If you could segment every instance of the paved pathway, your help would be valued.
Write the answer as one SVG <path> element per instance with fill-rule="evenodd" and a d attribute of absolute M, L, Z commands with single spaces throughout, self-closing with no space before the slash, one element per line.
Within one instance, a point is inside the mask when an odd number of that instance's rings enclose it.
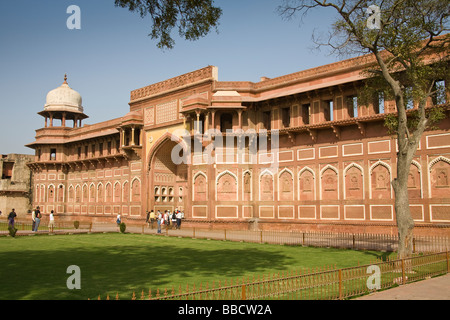
<path fill-rule="evenodd" d="M 450 300 L 450 274 L 413 283 L 404 285 L 379 292 L 377 292 L 355 299 L 356 300 Z"/>

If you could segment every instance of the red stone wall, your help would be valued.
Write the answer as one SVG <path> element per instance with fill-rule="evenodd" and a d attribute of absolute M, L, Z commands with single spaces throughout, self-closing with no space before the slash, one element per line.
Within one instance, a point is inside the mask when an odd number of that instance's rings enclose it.
<path fill-rule="evenodd" d="M 360 69 L 371 60 L 351 59 L 342 62 L 256 83 L 246 82 L 218 82 L 215 67 L 209 67 L 133 91 L 131 95 L 130 112 L 125 118 L 105 123 L 110 131 L 105 133 L 99 124 L 71 130 L 41 129 L 37 138 L 69 135 L 69 140 L 58 145 L 56 163 L 35 165 L 34 206 L 39 205 L 45 214 L 53 210 L 71 219 L 111 220 L 116 213 L 141 222 L 147 210 L 184 209 L 188 225 L 208 225 L 214 227 L 249 228 L 249 222 L 259 218 L 263 229 L 333 230 L 343 232 L 395 232 L 394 193 L 390 182 L 396 175 L 397 142 L 383 126 L 384 118 L 377 101 L 362 107 L 355 98 L 361 78 Z M 450 228 L 450 119 L 446 118 L 438 130 L 426 132 L 415 155 L 408 181 L 411 213 L 420 232 L 447 232 Z M 171 160 L 171 152 L 176 144 L 171 133 L 176 128 L 184 128 L 193 135 L 208 128 L 226 128 L 260 131 L 272 129 L 267 151 L 252 155 L 248 148 L 237 151 L 235 139 L 232 146 L 216 147 L 212 153 L 216 161 L 209 165 L 201 154 L 193 154 L 188 164 L 175 165 Z M 90 145 L 90 139 L 106 144 L 112 136 L 113 147 L 124 139 L 129 139 L 130 131 L 113 132 L 118 126 L 125 127 L 129 121 L 133 127 L 137 123 L 142 145 L 124 150 L 121 145 L 106 158 L 98 153 L 86 157 L 78 155 L 80 149 Z M 40 161 L 47 162 L 53 144 L 43 144 Z M 395 102 L 384 101 L 384 112 L 395 112 Z M 279 145 L 271 148 L 275 128 L 280 130 Z M 212 144 L 209 136 L 201 145 L 203 152 Z M 196 120 L 201 120 L 201 129 L 197 132 Z M 190 143 L 202 137 L 191 136 Z M 230 157 L 222 157 L 230 151 L 234 151 Z"/>

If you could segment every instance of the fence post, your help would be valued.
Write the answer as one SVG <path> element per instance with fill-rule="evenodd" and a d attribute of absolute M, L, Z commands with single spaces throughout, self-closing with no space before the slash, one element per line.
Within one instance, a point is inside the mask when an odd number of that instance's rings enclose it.
<path fill-rule="evenodd" d="M 405 285 L 406 284 L 405 273 L 405 262 L 403 258 L 401 259 L 402 275 L 402 285 Z"/>
<path fill-rule="evenodd" d="M 447 269 L 447 273 L 450 273 L 450 265 L 449 256 L 449 252 L 447 249 L 446 253 L 446 257 Z"/>
<path fill-rule="evenodd" d="M 415 238 L 414 236 L 412 240 L 413 244 L 413 253 L 417 252 L 416 251 L 416 245 Z"/>
<path fill-rule="evenodd" d="M 260 243 L 263 243 L 263 232 L 261 229 L 260 234 Z"/>
<path fill-rule="evenodd" d="M 195 240 L 195 226 L 193 229 L 193 237 Z"/>
<path fill-rule="evenodd" d="M 224 239 L 226 242 L 227 239 L 226 234 L 227 232 L 225 228 L 224 231 Z"/>
<path fill-rule="evenodd" d="M 246 286 L 244 283 L 242 286 L 242 300 L 246 300 Z"/>
<path fill-rule="evenodd" d="M 89 233 L 91 233 L 92 229 L 92 223 L 91 221 L 89 228 Z"/>
<path fill-rule="evenodd" d="M 355 250 L 355 234 L 353 234 L 352 237 L 352 250 Z"/>
<path fill-rule="evenodd" d="M 342 269 L 340 269 L 338 270 L 339 284 L 339 300 L 342 300 Z"/>

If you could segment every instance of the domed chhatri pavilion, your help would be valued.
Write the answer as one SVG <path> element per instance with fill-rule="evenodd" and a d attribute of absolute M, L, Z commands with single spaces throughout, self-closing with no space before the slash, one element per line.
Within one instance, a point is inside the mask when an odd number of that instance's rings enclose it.
<path fill-rule="evenodd" d="M 33 206 L 39 206 L 45 215 L 53 209 L 60 220 L 112 221 L 117 213 L 131 221 L 143 222 L 148 210 L 184 210 L 187 224 L 217 226 L 221 228 L 249 229 L 256 220 L 260 229 L 275 229 L 328 230 L 350 232 L 379 232 L 396 233 L 394 194 L 390 181 L 396 176 L 396 139 L 388 134 L 384 124 L 386 114 L 396 112 L 395 103 L 374 90 L 374 100 L 366 105 L 358 103 L 357 94 L 364 81 L 361 71 L 374 61 L 366 56 L 347 60 L 271 79 L 264 77 L 257 83 L 243 81 L 229 82 L 218 81 L 218 68 L 211 66 L 132 91 L 128 111 L 123 117 L 91 125 L 81 124 L 86 117 L 80 94 L 69 87 L 66 76 L 62 85 L 48 93 L 44 110 L 38 113 L 45 118 L 45 127 L 36 130 L 36 140 L 27 146 L 35 150 L 35 160 L 28 165 L 34 173 L 33 188 Z M 431 234 L 450 234 L 450 120 L 448 116 L 435 130 L 425 132 L 411 166 L 408 186 L 411 212 L 416 224 L 416 233 Z M 439 100 L 429 99 L 428 107 L 441 104 L 448 105 L 449 97 L 448 83 L 437 79 L 440 86 L 446 88 Z M 182 161 L 175 161 L 174 155 L 183 154 Z"/>
<path fill-rule="evenodd" d="M 82 101 L 81 95 L 70 87 L 67 82 L 67 75 L 65 75 L 63 84 L 59 87 L 51 91 L 47 94 L 46 103 L 43 111 L 37 113 L 45 118 L 45 127 L 49 126 L 53 128 L 53 120 L 57 119 L 61 120 L 61 126 L 65 128 L 67 120 L 73 120 L 73 127 L 75 128 L 81 125 L 81 120 L 88 118 L 83 112 Z M 49 118 L 50 123 L 46 122 Z"/>

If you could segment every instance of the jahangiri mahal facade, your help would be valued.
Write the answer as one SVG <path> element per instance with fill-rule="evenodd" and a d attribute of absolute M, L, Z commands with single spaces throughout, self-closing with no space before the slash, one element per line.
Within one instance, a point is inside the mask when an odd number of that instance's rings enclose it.
<path fill-rule="evenodd" d="M 27 146 L 35 150 L 35 159 L 29 166 L 33 172 L 33 207 L 39 206 L 45 215 L 54 209 L 58 219 L 67 220 L 113 221 L 116 214 L 120 214 L 130 222 L 143 223 L 147 211 L 183 209 L 185 213 L 185 225 L 243 229 L 331 230 L 345 232 L 382 232 L 396 234 L 394 194 L 390 181 L 396 176 L 396 138 L 388 134 L 384 124 L 385 115 L 396 111 L 395 103 L 374 90 L 374 100 L 367 105 L 358 104 L 357 93 L 364 80 L 361 71 L 375 61 L 370 55 L 350 59 L 271 79 L 263 77 L 259 83 L 241 81 L 225 82 L 218 80 L 218 68 L 211 66 L 132 91 L 128 113 L 122 117 L 91 125 L 81 124 L 86 117 L 80 94 L 68 86 L 67 77 L 61 86 L 48 93 L 44 110 L 38 113 L 45 119 L 44 127 L 36 131 L 35 141 Z M 437 234 L 450 234 L 450 121 L 447 116 L 435 130 L 425 131 L 410 169 L 408 188 L 411 212 L 416 224 L 416 233 Z M 428 108 L 440 104 L 449 105 L 449 83 L 437 78 L 440 87 L 446 88 L 437 98 L 428 100 Z M 186 156 L 181 163 L 173 163 L 173 154 Z M 223 146 L 210 147 L 219 139 L 223 140 Z M 216 136 L 208 134 L 216 128 Z M 417 103 L 411 100 L 411 109 Z M 250 148 L 256 144 L 257 150 Z"/>

